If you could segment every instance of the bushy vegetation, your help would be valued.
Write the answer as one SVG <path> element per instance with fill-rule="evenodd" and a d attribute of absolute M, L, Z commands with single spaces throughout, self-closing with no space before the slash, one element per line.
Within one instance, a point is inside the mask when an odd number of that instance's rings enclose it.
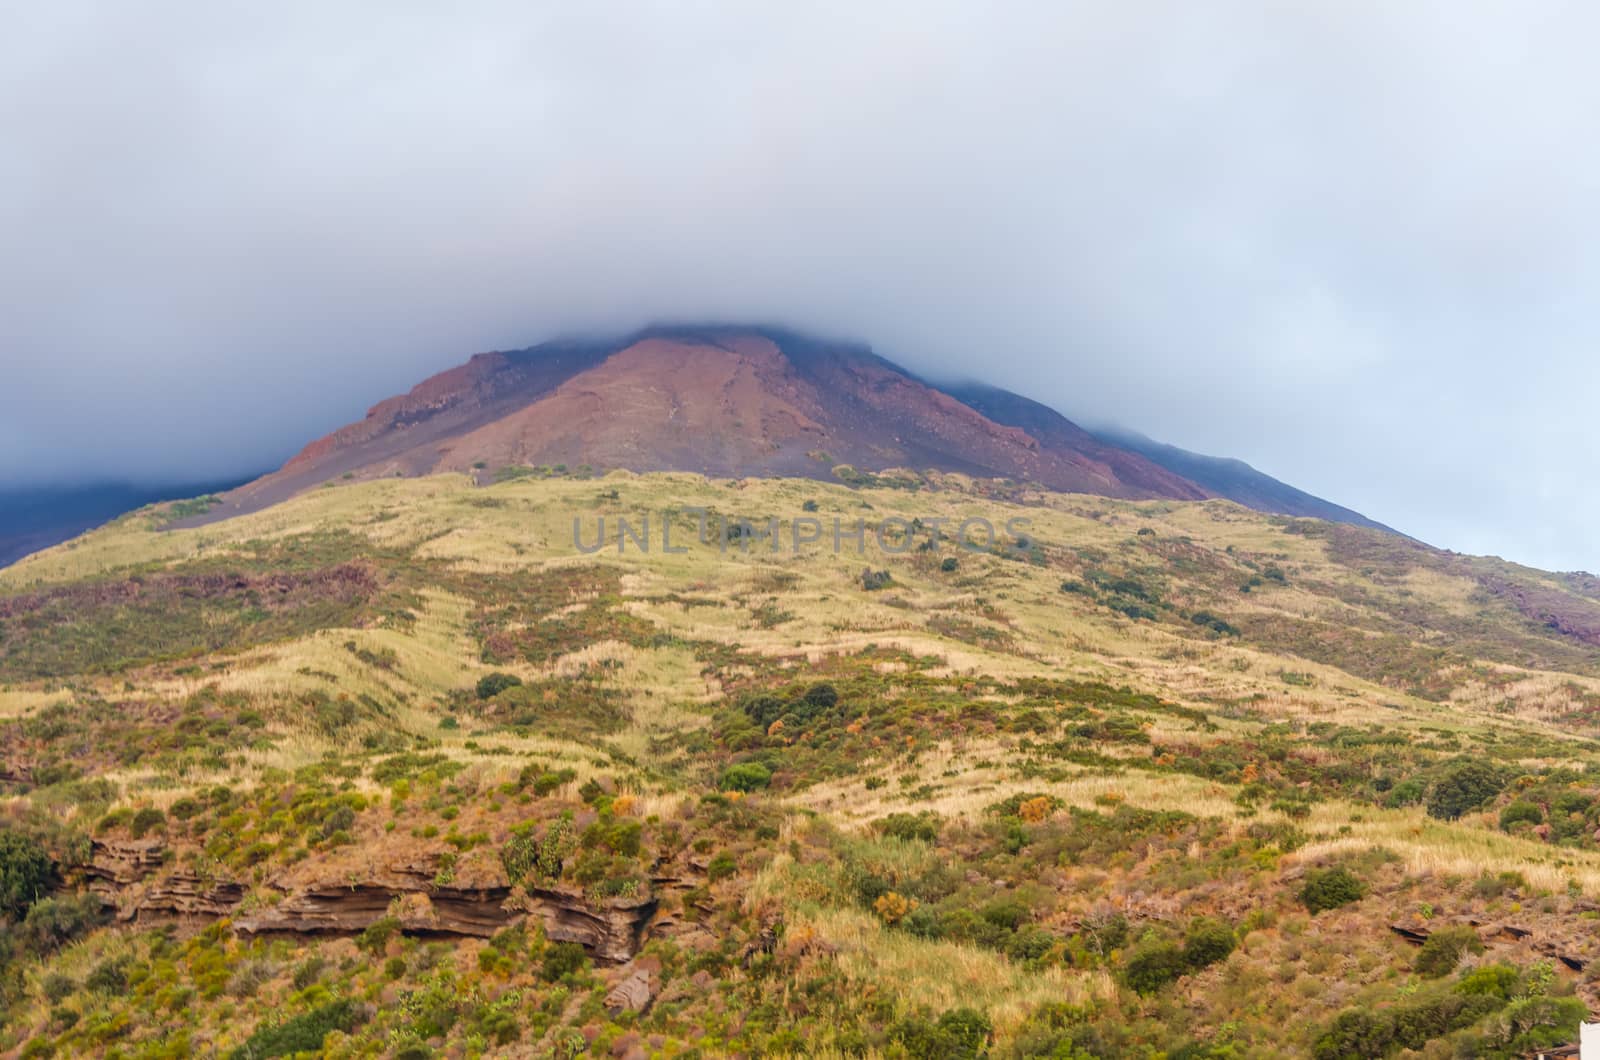
<path fill-rule="evenodd" d="M 48 853 L 33 837 L 8 829 L 0 828 L 0 917 L 21 918 L 45 894 L 54 876 L 54 863 Z"/>
<path fill-rule="evenodd" d="M 1299 899 L 1309 912 L 1314 914 L 1341 907 L 1361 900 L 1366 895 L 1366 885 L 1346 867 L 1340 866 L 1309 872 L 1299 894 Z"/>
<path fill-rule="evenodd" d="M 359 1021 L 362 1015 L 352 1001 L 336 1000 L 282 1022 L 270 1024 L 257 1029 L 246 1041 L 229 1054 L 230 1060 L 257 1060 L 306 1053 L 320 1052 L 328 1035 L 335 1031 L 350 1031 Z"/>
<path fill-rule="evenodd" d="M 1484 947 L 1475 930 L 1467 925 L 1443 927 L 1433 932 L 1423 944 L 1415 962 L 1415 969 L 1419 975 L 1429 978 L 1438 978 L 1452 973 L 1464 955 L 1482 953 Z"/>
<path fill-rule="evenodd" d="M 1500 770 L 1487 763 L 1479 761 L 1464 761 L 1452 765 L 1434 784 L 1427 799 L 1427 811 L 1431 816 L 1452 821 L 1468 812 L 1482 808 L 1504 789 L 1507 780 Z"/>

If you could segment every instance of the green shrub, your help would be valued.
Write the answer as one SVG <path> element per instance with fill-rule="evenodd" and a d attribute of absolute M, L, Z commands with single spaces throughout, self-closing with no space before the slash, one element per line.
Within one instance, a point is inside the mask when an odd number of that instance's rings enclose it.
<path fill-rule="evenodd" d="M 523 788 L 531 788 L 534 794 L 540 797 L 545 797 L 576 778 L 576 772 L 568 767 L 557 771 L 546 770 L 536 765 L 531 765 L 524 768 L 519 774 L 518 785 Z"/>
<path fill-rule="evenodd" d="M 926 811 L 918 814 L 894 813 L 876 822 L 876 828 L 883 836 L 905 840 L 917 840 L 930 843 L 937 841 L 940 828 L 939 815 Z"/>
<path fill-rule="evenodd" d="M 1028 905 L 1016 898 L 1002 898 L 984 905 L 979 914 L 985 922 L 1013 933 L 1033 915 Z"/>
<path fill-rule="evenodd" d="M 301 1053 L 319 1053 L 327 1035 L 335 1030 L 348 1032 L 361 1022 L 361 1013 L 352 1001 L 341 999 L 327 1004 L 281 1023 L 259 1026 L 245 1042 L 229 1054 L 231 1060 L 258 1060 Z"/>
<path fill-rule="evenodd" d="M 1389 808 L 1398 808 L 1421 803 L 1426 793 L 1426 789 L 1420 781 L 1413 779 L 1409 779 L 1394 785 L 1385 798 L 1384 805 Z"/>
<path fill-rule="evenodd" d="M 98 896 L 87 893 L 41 898 L 28 908 L 26 916 L 15 934 L 22 945 L 35 954 L 45 954 L 97 927 L 105 921 L 105 911 Z"/>
<path fill-rule="evenodd" d="M 22 917 L 47 890 L 54 877 L 54 862 L 38 841 L 31 837 L 12 830 L 0 830 L 0 916 Z"/>
<path fill-rule="evenodd" d="M 548 946 L 542 955 L 540 967 L 540 976 L 548 982 L 560 981 L 568 976 L 580 974 L 588 968 L 589 962 L 586 952 L 580 944 L 571 942 L 559 942 Z"/>
<path fill-rule="evenodd" d="M 1190 619 L 1193 624 L 1210 629 L 1221 634 L 1231 636 L 1238 636 L 1239 630 L 1224 620 L 1207 611 L 1202 610 L 1191 615 Z"/>
<path fill-rule="evenodd" d="M 128 987 L 127 968 L 131 960 L 125 956 L 101 962 L 92 969 L 85 980 L 85 987 L 92 991 L 109 994 L 120 994 L 126 991 Z"/>
<path fill-rule="evenodd" d="M 1528 885 L 1525 879 L 1519 872 L 1509 871 L 1492 875 L 1484 874 L 1474 881 L 1471 892 L 1479 898 L 1492 899 L 1501 897 L 1509 891 L 1525 891 Z"/>
<path fill-rule="evenodd" d="M 709 880 L 713 882 L 723 879 L 732 875 L 737 871 L 737 861 L 729 852 L 723 851 L 714 856 L 708 864 L 707 875 Z"/>
<path fill-rule="evenodd" d="M 1428 797 L 1427 810 L 1429 815 L 1439 819 L 1454 820 L 1467 813 L 1478 809 L 1498 795 L 1505 786 L 1505 778 L 1499 770 L 1483 762 L 1465 761 L 1455 765 L 1435 783 Z"/>
<path fill-rule="evenodd" d="M 59 1003 L 77 991 L 78 983 L 69 976 L 59 972 L 50 972 L 44 976 L 40 984 L 41 992 L 46 999 L 53 1003 Z"/>
<path fill-rule="evenodd" d="M 153 807 L 145 807 L 135 812 L 129 824 L 130 835 L 134 838 L 141 838 L 156 830 L 165 830 L 166 816 L 160 809 Z"/>
<path fill-rule="evenodd" d="M 1324 870 L 1316 870 L 1309 873 L 1298 895 L 1299 899 L 1313 915 L 1358 901 L 1365 896 L 1366 890 L 1364 883 L 1343 866 Z"/>
<path fill-rule="evenodd" d="M 1503 1029 L 1505 1055 L 1520 1056 L 1534 1055 L 1549 1048 L 1569 1042 L 1577 1037 L 1579 1024 L 1590 1017 L 1585 1003 L 1574 997 L 1531 996 L 1515 1001 L 1506 1007 L 1498 1019 Z"/>
<path fill-rule="evenodd" d="M 1421 996 L 1386 1010 L 1350 1009 L 1340 1013 L 1314 1042 L 1312 1054 L 1316 1060 L 1348 1060 L 1386 1057 L 1401 1050 L 1420 1050 L 1430 1042 L 1473 1024 L 1504 1005 L 1500 999 L 1487 995 L 1470 995 L 1454 992 Z M 1461 1055 L 1484 1055 L 1475 1051 Z"/>
<path fill-rule="evenodd" d="M 1461 925 L 1444 927 L 1432 933 L 1423 944 L 1414 965 L 1417 973 L 1428 978 L 1440 978 L 1453 972 L 1464 953 L 1483 953 L 1484 947 L 1475 930 L 1468 926 Z"/>
<path fill-rule="evenodd" d="M 383 952 L 389 941 L 401 932 L 401 924 L 397 917 L 385 916 L 372 923 L 357 936 L 355 941 L 358 947 L 367 952 L 375 955 Z"/>
<path fill-rule="evenodd" d="M 951 573 L 957 571 L 959 567 L 959 560 L 955 557 L 947 557 L 940 563 L 940 570 L 945 573 Z"/>
<path fill-rule="evenodd" d="M 1184 961 L 1190 971 L 1197 971 L 1226 959 L 1236 948 L 1238 940 L 1234 930 L 1220 921 L 1202 916 L 1191 922 L 1187 931 L 1183 951 Z"/>
<path fill-rule="evenodd" d="M 291 975 L 291 982 L 295 990 L 300 991 L 319 981 L 328 963 L 326 959 L 319 955 L 312 955 L 295 966 Z"/>
<path fill-rule="evenodd" d="M 510 688 L 520 686 L 524 683 L 521 678 L 515 675 L 501 672 L 495 672 L 485 676 L 478 681 L 475 688 L 477 698 L 481 700 L 488 700 Z"/>
<path fill-rule="evenodd" d="M 1495 964 L 1475 968 L 1461 977 L 1454 988 L 1457 992 L 1470 995 L 1487 995 L 1509 1001 L 1516 991 L 1521 977 L 1517 969 L 1505 964 Z"/>
<path fill-rule="evenodd" d="M 510 884 L 515 885 L 521 883 L 536 866 L 540 847 L 539 839 L 533 834 L 530 826 L 516 831 L 507 839 L 500 852 L 500 858 Z"/>
<path fill-rule="evenodd" d="M 1511 803 L 1500 814 L 1499 825 L 1502 830 L 1509 831 L 1516 825 L 1520 823 L 1530 823 L 1536 825 L 1542 823 L 1544 818 L 1542 809 L 1535 803 L 1519 800 Z"/>
<path fill-rule="evenodd" d="M 719 784 L 721 790 L 732 790 L 748 793 L 767 787 L 771 780 L 772 774 L 767 767 L 758 762 L 746 762 L 732 765 L 725 770 Z"/>
<path fill-rule="evenodd" d="M 339 832 L 346 832 L 354 825 L 356 818 L 355 810 L 349 805 L 340 803 L 331 810 L 323 819 L 318 829 L 318 836 L 326 841 Z"/>
<path fill-rule="evenodd" d="M 890 1036 L 902 1046 L 908 1055 L 933 1060 L 974 1060 L 987 1054 L 987 1047 L 993 1035 L 993 1026 L 985 1015 L 971 1008 L 958 1008 L 943 1013 L 936 1021 L 922 1015 L 904 1018 L 890 1028 Z"/>
<path fill-rule="evenodd" d="M 869 568 L 863 570 L 860 576 L 862 587 L 865 591 L 877 591 L 890 587 L 893 583 L 893 578 L 888 570 L 880 570 L 874 571 Z"/>
<path fill-rule="evenodd" d="M 1182 950 L 1175 942 L 1166 939 L 1142 944 L 1130 955 L 1123 969 L 1123 981 L 1139 994 L 1153 994 L 1181 977 L 1189 969 Z"/>
<path fill-rule="evenodd" d="M 1557 795 L 1552 799 L 1550 808 L 1553 816 L 1567 816 L 1575 813 L 1580 814 L 1586 813 L 1593 805 L 1595 801 L 1593 797 L 1578 791 L 1566 791 Z"/>

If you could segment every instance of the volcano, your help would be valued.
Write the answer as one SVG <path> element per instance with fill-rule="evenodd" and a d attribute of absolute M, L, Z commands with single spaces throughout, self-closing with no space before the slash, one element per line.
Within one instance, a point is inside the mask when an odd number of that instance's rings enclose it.
<path fill-rule="evenodd" d="M 775 327 L 658 325 L 617 339 L 552 341 L 517 351 L 483 353 L 373 407 L 362 420 L 311 443 L 279 469 L 229 493 L 208 520 L 260 509 L 330 480 L 465 472 L 487 481 L 506 468 L 531 466 L 695 472 L 717 477 L 835 477 L 894 468 L 950 471 L 1114 498 L 1199 500 L 1221 496 L 1261 510 L 1371 524 L 1366 518 L 1249 470 L 1252 475 L 1189 477 L 1134 448 L 1086 431 L 1048 407 L 1009 392 L 981 386 L 935 386 L 856 343 L 826 340 Z"/>

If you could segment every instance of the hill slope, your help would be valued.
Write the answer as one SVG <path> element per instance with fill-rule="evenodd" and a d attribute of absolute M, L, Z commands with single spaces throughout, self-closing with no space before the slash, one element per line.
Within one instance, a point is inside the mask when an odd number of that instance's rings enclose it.
<path fill-rule="evenodd" d="M 8 870 L 0 948 L 0 1049 L 40 1055 L 171 1055 L 208 1047 L 245 1056 L 321 1047 L 328 1055 L 862 1055 L 1130 1056 L 1438 1055 L 1515 1056 L 1568 1039 L 1598 993 L 1600 900 L 1600 586 L 1337 524 L 1259 515 L 1227 502 L 1133 501 L 1000 488 L 953 474 L 842 483 L 553 472 L 479 487 L 461 473 L 338 485 L 204 529 L 168 530 L 161 512 L 132 516 L 0 573 L 0 851 Z M 995 528 L 962 546 L 954 527 L 975 519 Z M 652 543 L 619 542 L 624 517 Z M 805 518 L 825 530 L 796 543 Z"/>

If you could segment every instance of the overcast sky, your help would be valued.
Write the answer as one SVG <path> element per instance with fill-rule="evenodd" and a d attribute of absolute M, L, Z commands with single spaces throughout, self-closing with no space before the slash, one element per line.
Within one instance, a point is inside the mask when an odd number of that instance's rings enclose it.
<path fill-rule="evenodd" d="M 162 3 L 0 0 L 0 484 L 97 478 L 197 479 L 264 468 L 378 400 L 482 349 L 520 347 L 573 328 L 626 328 L 654 318 L 764 319 L 858 338 L 924 374 L 976 376 L 1051 403 L 1086 422 L 1113 421 L 1187 448 L 1233 457 L 1439 545 L 1561 568 L 1600 569 L 1600 366 L 1600 78 L 1594 63 L 1600 7 L 1535 3 L 817 3 Z"/>

